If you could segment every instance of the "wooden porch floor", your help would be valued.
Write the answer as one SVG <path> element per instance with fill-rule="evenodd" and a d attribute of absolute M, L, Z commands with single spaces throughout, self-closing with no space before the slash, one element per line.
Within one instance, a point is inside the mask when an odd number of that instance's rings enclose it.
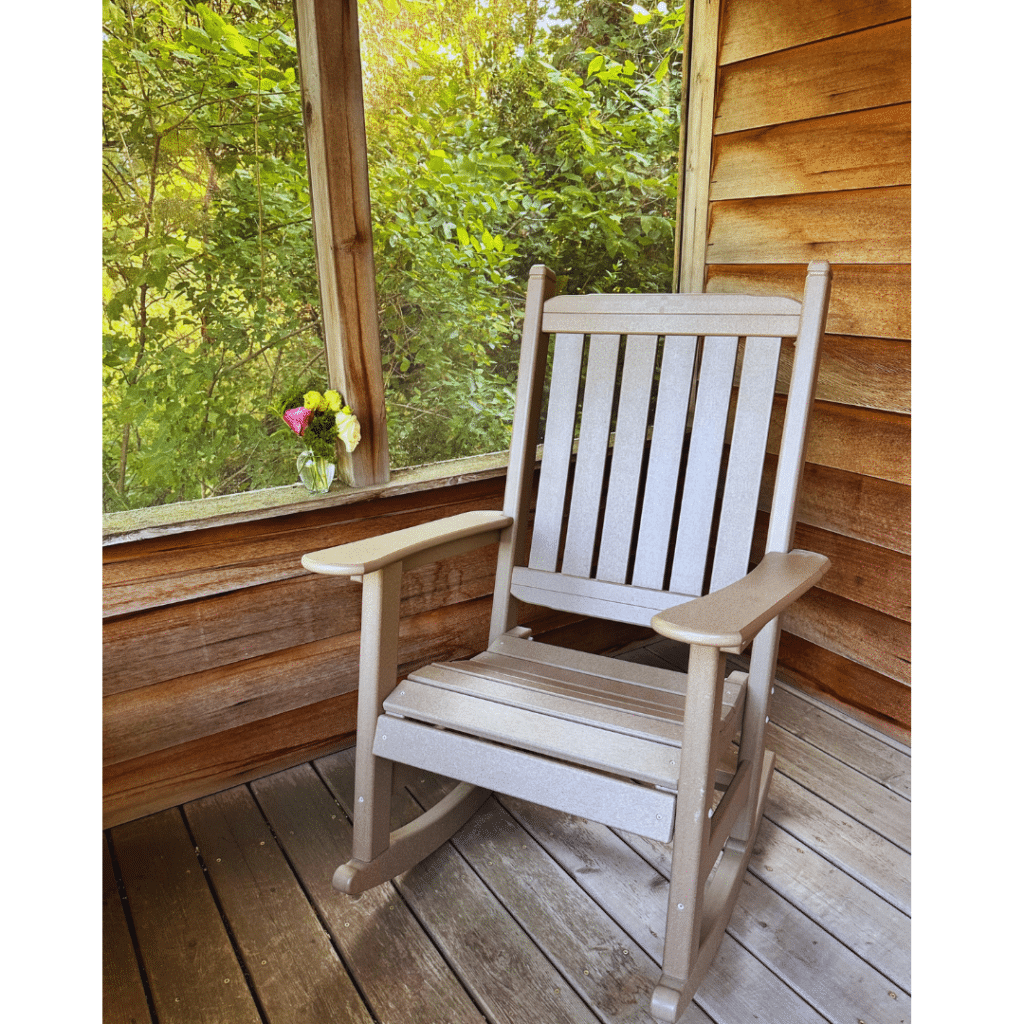
<path fill-rule="evenodd" d="M 493 797 L 456 839 L 396 882 L 352 900 L 331 888 L 331 873 L 348 854 L 352 830 L 343 808 L 352 797 L 351 751 L 345 751 L 113 829 L 104 835 L 104 1022 L 315 1024 L 424 1024 L 600 1022 L 652 1022 L 646 1009 L 662 952 L 668 856 L 666 847 L 516 800 Z M 684 1020 L 688 1024 L 904 1023 L 910 1020 L 910 750 L 779 684 L 776 688 L 768 740 L 778 757 L 759 844 L 723 946 Z M 434 798 L 439 782 L 417 774 L 406 789 L 407 811 Z M 655 641 L 621 656 L 663 665 L 678 645 Z"/>

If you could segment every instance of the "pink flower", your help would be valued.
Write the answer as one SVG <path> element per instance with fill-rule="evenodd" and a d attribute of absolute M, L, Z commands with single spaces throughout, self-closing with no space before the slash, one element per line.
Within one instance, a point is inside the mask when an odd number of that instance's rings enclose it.
<path fill-rule="evenodd" d="M 301 437 L 314 413 L 312 409 L 301 407 L 286 410 L 283 414 L 283 419 L 294 432 Z"/>

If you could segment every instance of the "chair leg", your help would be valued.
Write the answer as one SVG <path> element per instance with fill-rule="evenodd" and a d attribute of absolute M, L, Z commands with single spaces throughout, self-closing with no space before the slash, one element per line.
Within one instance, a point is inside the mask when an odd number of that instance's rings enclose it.
<path fill-rule="evenodd" d="M 374 754 L 373 748 L 378 721 L 383 713 L 383 702 L 397 683 L 400 592 L 403 566 L 399 561 L 363 577 L 363 590 L 354 792 L 352 859 L 336 869 L 332 884 L 341 891 L 355 895 L 397 876 L 441 846 L 469 819 L 487 798 L 490 792 L 463 783 L 433 807 L 397 831 L 391 832 L 391 801 L 394 762 Z"/>
<path fill-rule="evenodd" d="M 364 577 L 362 599 L 354 804 L 353 811 L 353 858 L 369 863 L 385 851 L 389 845 L 392 778 L 392 762 L 373 755 L 373 744 L 378 717 L 383 713 L 383 702 L 397 683 L 398 641 L 402 564 L 398 561 Z"/>
<path fill-rule="evenodd" d="M 741 831 L 753 823 L 748 839 L 727 839 L 718 865 L 705 887 L 711 865 L 707 862 L 717 852 L 710 849 L 711 824 L 709 814 L 712 805 L 715 765 L 711 755 L 724 678 L 725 660 L 716 648 L 691 647 L 687 701 L 667 917 L 663 973 L 652 996 L 651 1013 L 658 1020 L 676 1023 L 685 1011 L 716 954 L 735 905 L 751 855 L 774 765 L 774 754 L 766 752 L 760 760 L 760 772 L 752 773 L 746 810 L 740 812 L 738 821 Z"/>

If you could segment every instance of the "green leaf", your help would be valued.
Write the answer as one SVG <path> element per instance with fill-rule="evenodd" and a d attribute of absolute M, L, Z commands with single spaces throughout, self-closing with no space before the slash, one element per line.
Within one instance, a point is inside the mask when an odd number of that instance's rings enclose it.
<path fill-rule="evenodd" d="M 668 70 L 670 59 L 667 55 L 661 62 L 654 73 L 654 78 L 655 82 L 660 83 L 664 78 Z"/>
<path fill-rule="evenodd" d="M 592 59 L 589 64 L 587 70 L 588 76 L 596 74 L 601 71 L 605 64 L 605 56 L 600 54 Z"/>

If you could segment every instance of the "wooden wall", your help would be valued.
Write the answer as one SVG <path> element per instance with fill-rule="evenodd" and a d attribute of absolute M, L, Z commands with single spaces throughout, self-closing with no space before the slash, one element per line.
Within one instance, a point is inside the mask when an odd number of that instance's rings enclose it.
<path fill-rule="evenodd" d="M 910 726 L 910 9 L 909 0 L 725 0 L 720 13 L 704 261 L 705 290 L 800 293 L 807 262 L 824 258 L 833 264 L 834 282 L 796 540 L 797 545 L 828 554 L 833 571 L 783 619 L 780 675 L 883 721 L 896 736 L 907 738 Z M 777 400 L 782 411 L 785 384 Z"/>

